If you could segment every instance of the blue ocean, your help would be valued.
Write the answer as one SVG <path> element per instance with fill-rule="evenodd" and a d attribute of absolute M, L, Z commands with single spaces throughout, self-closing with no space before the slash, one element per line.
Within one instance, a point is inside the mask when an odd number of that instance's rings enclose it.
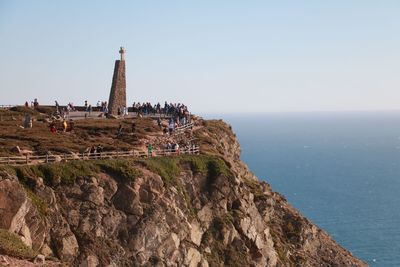
<path fill-rule="evenodd" d="M 258 115 L 233 115 L 211 116 L 217 118 L 222 118 L 231 124 L 240 141 L 242 152 L 242 158 L 259 178 L 271 184 L 272 188 L 285 196 L 291 204 L 312 221 L 328 232 L 338 243 L 372 266 L 400 266 L 400 112 L 336 112 L 332 113 L 281 113 Z"/>

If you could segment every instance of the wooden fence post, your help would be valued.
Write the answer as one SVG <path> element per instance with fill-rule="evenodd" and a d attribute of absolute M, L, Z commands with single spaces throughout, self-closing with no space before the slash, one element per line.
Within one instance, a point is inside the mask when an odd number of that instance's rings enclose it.
<path fill-rule="evenodd" d="M 50 162 L 49 161 L 49 157 L 48 156 L 50 155 L 46 154 L 46 163 Z"/>
<path fill-rule="evenodd" d="M 26 164 L 29 164 L 29 157 L 27 153 L 26 156 Z"/>

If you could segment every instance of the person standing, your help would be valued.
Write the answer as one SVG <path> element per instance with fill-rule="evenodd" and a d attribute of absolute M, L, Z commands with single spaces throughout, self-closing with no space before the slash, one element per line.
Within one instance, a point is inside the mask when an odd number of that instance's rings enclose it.
<path fill-rule="evenodd" d="M 68 126 L 66 121 L 64 118 L 63 123 L 63 132 L 66 132 L 67 130 L 67 126 Z"/>
<path fill-rule="evenodd" d="M 171 136 L 174 130 L 175 126 L 175 125 L 172 119 L 170 119 L 169 126 L 169 133 Z"/>
<path fill-rule="evenodd" d="M 58 101 L 55 101 L 56 113 L 59 114 L 60 113 L 60 109 Z"/>
<path fill-rule="evenodd" d="M 159 127 L 161 131 L 162 127 L 161 119 L 159 116 L 157 119 L 158 128 Z"/>
<path fill-rule="evenodd" d="M 148 146 L 148 157 L 152 157 L 153 155 L 153 147 L 151 143 L 149 143 Z"/>

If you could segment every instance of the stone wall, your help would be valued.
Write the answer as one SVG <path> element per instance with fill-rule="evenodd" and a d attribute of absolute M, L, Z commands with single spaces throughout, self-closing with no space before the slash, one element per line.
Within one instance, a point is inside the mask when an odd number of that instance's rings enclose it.
<path fill-rule="evenodd" d="M 110 114 L 117 114 L 118 112 L 118 108 L 126 107 L 126 82 L 125 65 L 125 61 L 117 60 L 116 59 L 115 65 L 112 83 L 110 94 L 109 101 L 108 109 Z"/>

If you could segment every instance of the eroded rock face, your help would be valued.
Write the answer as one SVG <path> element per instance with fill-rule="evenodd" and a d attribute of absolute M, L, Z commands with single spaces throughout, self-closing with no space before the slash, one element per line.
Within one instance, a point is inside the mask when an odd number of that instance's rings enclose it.
<path fill-rule="evenodd" d="M 259 182 L 239 159 L 240 147 L 230 131 L 224 130 L 215 141 L 214 147 L 226 152 L 221 154 L 229 166 L 231 174 L 211 174 L 193 172 L 189 166 L 183 166 L 180 174 L 175 177 L 173 183 L 165 184 L 161 177 L 140 165 L 136 166 L 143 174 L 127 182 L 114 174 L 100 173 L 92 177 L 80 177 L 71 185 L 45 186 L 38 176 L 33 192 L 48 204 L 47 214 L 40 214 L 23 187 L 16 178 L 3 175 L 0 182 L 0 226 L 19 234 L 25 243 L 40 250 L 45 255 L 53 255 L 73 266 L 191 266 L 287 266 L 291 265 L 308 266 L 367 266 L 339 246 L 323 231 L 311 223 L 288 204 L 282 196 L 271 191 L 269 185 Z M 213 136 L 214 132 L 205 132 L 209 136 Z"/>
<path fill-rule="evenodd" d="M 17 180 L 4 179 L 0 181 L 0 217 L 2 218 L 0 221 L 0 227 L 4 229 L 8 229 L 13 232 L 17 231 L 21 228 L 24 223 L 23 219 L 26 214 L 28 210 L 28 202 L 26 193 L 18 182 Z"/>
<path fill-rule="evenodd" d="M 30 247 L 32 247 L 37 250 L 41 248 L 42 246 L 48 230 L 46 223 L 40 216 L 36 207 L 32 203 L 32 202 L 23 186 L 19 183 L 16 177 L 11 178 L 9 177 L 5 179 L 4 178 L 0 180 L 0 228 L 9 230 L 11 232 L 18 234 L 23 242 Z"/>

